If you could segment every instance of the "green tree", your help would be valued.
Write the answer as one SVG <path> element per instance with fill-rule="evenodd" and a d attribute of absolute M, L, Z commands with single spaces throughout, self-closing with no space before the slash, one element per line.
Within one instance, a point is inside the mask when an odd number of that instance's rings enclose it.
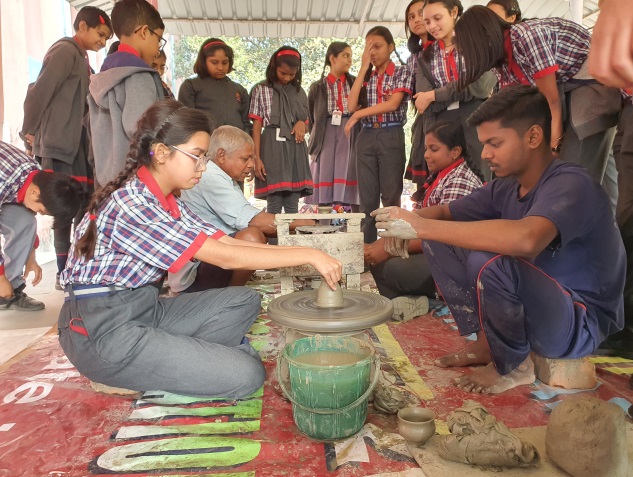
<path fill-rule="evenodd" d="M 322 74 L 327 48 L 334 39 L 326 38 L 266 38 L 244 37 L 225 38 L 226 43 L 233 48 L 235 56 L 234 72 L 230 75 L 232 79 L 249 89 L 264 78 L 266 68 L 274 51 L 283 45 L 289 45 L 301 51 L 303 61 L 302 73 L 303 77 L 302 86 L 307 90 L 310 84 L 320 78 Z M 206 38 L 198 36 L 175 36 L 173 49 L 174 63 L 173 81 L 177 83 L 193 75 L 193 68 L 200 46 Z M 340 39 L 350 44 L 353 52 L 354 63 L 352 67 L 352 72 L 357 71 L 360 64 L 360 59 L 364 46 L 364 39 L 359 38 L 353 39 Z M 402 51 L 403 40 L 396 40 L 398 50 Z"/>

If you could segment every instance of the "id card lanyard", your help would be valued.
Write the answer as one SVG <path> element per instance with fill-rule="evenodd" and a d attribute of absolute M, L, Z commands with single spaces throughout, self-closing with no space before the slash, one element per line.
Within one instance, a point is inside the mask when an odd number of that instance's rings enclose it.
<path fill-rule="evenodd" d="M 344 106 L 343 105 L 343 100 L 342 96 L 343 88 L 343 84 L 340 78 L 334 83 L 339 83 L 338 88 L 338 93 L 336 101 L 336 109 L 332 113 L 331 125 L 336 126 L 341 125 Z M 334 95 L 334 85 L 328 82 L 328 85 L 333 97 Z"/>

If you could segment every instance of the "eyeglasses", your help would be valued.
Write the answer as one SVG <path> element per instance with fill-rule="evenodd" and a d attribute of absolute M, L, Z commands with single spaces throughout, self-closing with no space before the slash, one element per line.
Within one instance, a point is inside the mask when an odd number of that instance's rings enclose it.
<path fill-rule="evenodd" d="M 148 27 L 148 31 L 150 31 L 150 33 L 157 36 L 159 40 L 159 51 L 162 51 L 164 48 L 166 44 L 166 40 L 160 35 L 159 35 L 152 30 Z"/>
<path fill-rule="evenodd" d="M 161 36 L 148 27 L 148 31 L 152 34 L 158 37 L 159 41 L 159 51 L 163 50 L 166 44 L 166 40 Z M 145 25 L 142 26 L 137 28 L 133 33 L 136 33 L 142 29 Z"/>
<path fill-rule="evenodd" d="M 169 144 L 164 144 L 167 146 L 191 158 L 196 162 L 195 171 L 201 171 L 205 168 L 207 164 L 212 158 L 206 155 L 196 156 L 177 147 Z"/>

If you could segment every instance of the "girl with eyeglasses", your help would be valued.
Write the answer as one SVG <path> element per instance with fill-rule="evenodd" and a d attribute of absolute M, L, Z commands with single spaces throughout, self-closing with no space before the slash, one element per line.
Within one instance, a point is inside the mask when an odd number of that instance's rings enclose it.
<path fill-rule="evenodd" d="M 312 264 L 332 287 L 341 278 L 342 264 L 321 251 L 302 247 L 276 247 L 245 242 L 229 237 L 191 212 L 175 194 L 195 186 L 206 168 L 210 128 L 207 115 L 173 100 L 163 100 L 152 105 L 139 120 L 123 171 L 95 194 L 76 233 L 75 244 L 61 278 L 67 294 L 59 316 L 60 343 L 67 356 L 80 373 L 100 384 L 139 391 L 158 389 L 183 395 L 240 398 L 255 392 L 264 382 L 265 372 L 259 356 L 244 337 L 260 311 L 260 299 L 256 292 L 247 287 L 232 287 L 179 295 L 173 298 L 158 297 L 166 271 L 176 272 L 192 258 L 228 269 L 262 269 Z"/>

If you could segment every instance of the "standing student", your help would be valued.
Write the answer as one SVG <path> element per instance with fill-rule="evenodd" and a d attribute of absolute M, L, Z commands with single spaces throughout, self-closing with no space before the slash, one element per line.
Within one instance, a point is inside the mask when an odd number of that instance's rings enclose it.
<path fill-rule="evenodd" d="M 344 129 L 351 115 L 348 106 L 349 92 L 356 78 L 348 73 L 352 63 L 352 51 L 350 46 L 343 42 L 333 42 L 328 47 L 321 79 L 311 85 L 308 93 L 310 141 L 308 151 L 311 156 L 310 164 L 314 186 L 314 194 L 305 199 L 307 204 L 330 205 L 334 203 L 346 205 L 359 205 L 355 158 L 353 147 L 358 127 L 350 137 L 345 135 Z M 329 74 L 325 76 L 325 68 L 329 66 Z"/>
<path fill-rule="evenodd" d="M 361 60 L 361 68 L 350 92 L 348 100 L 348 107 L 353 113 L 345 127 L 346 134 L 350 134 L 355 124 L 360 121 L 362 128 L 357 139 L 357 168 L 361 209 L 368 215 L 363 225 L 365 243 L 373 243 L 377 237 L 373 218 L 369 217 L 369 212 L 378 207 L 381 202 L 385 205 L 400 205 L 403 186 L 403 177 L 406 161 L 403 126 L 406 122 L 407 108 L 407 99 L 412 93 L 412 77 L 409 70 L 402 61 L 400 66 L 396 66 L 390 59 L 392 52 L 398 56 L 392 34 L 386 27 L 378 26 L 369 30 L 365 38 L 366 43 Z"/>
<path fill-rule="evenodd" d="M 195 187 L 207 167 L 210 127 L 207 115 L 173 100 L 163 100 L 150 107 L 140 119 L 123 170 L 116 179 L 97 191 L 76 234 L 76 244 L 61 279 L 66 288 L 66 298 L 59 315 L 60 344 L 78 371 L 97 383 L 140 391 L 159 389 L 185 395 L 239 398 L 255 392 L 264 382 L 265 370 L 257 353 L 244 337 L 260 311 L 260 299 L 256 292 L 246 287 L 232 287 L 179 295 L 174 298 L 159 298 L 160 282 L 167 271 L 176 272 L 192 258 L 228 269 L 261 269 L 309 264 L 314 265 L 331 287 L 341 278 L 342 264 L 321 251 L 302 247 L 276 247 L 240 241 L 229 237 L 191 212 L 173 193 Z"/>
<path fill-rule="evenodd" d="M 623 91 L 624 104 L 616 136 L 614 141 L 613 148 L 618 174 L 618 197 L 616 211 L 616 220 L 622 236 L 626 253 L 627 272 L 623 295 L 624 299 L 624 313 L 625 321 L 623 330 L 607 338 L 601 345 L 598 351 L 602 354 L 614 355 L 633 360 L 633 96 L 630 91 Z"/>
<path fill-rule="evenodd" d="M 382 238 L 372 244 L 365 245 L 364 256 L 381 295 L 391 299 L 394 305 L 394 320 L 405 321 L 428 312 L 429 302 L 428 297 L 436 296 L 436 288 L 428 261 L 423 253 L 421 240 L 412 240 L 408 246 L 408 258 L 401 258 L 395 251 L 390 249 L 389 241 Z M 481 172 L 468 155 L 468 149 L 463 128 L 459 122 L 440 122 L 433 125 L 425 135 L 425 159 L 431 174 L 421 189 L 422 193 L 420 208 L 446 204 L 469 194 L 474 190 L 482 186 L 483 176 Z"/>
<path fill-rule="evenodd" d="M 87 110 L 86 99 L 91 72 L 87 51 L 100 51 L 112 34 L 112 25 L 107 14 L 96 7 L 84 7 L 78 12 L 73 25 L 76 34 L 71 38 L 63 38 L 52 45 L 45 55 L 42 67 L 37 79 L 29 88 L 24 104 L 24 120 L 21 134 L 25 139 L 44 169 L 70 175 L 84 186 L 84 196 L 81 200 L 80 214 L 75 221 L 78 225 L 93 188 L 93 172 L 88 162 L 88 138 L 84 122 Z M 54 229 L 54 244 L 57 260 L 56 288 L 60 289 L 59 284 L 59 274 L 64 268 L 69 251 L 72 224 Z"/>
<path fill-rule="evenodd" d="M 546 97 L 552 113 L 551 148 L 563 160 L 580 164 L 599 182 L 603 181 L 607 160 L 612 144 L 621 106 L 619 90 L 601 85 L 590 76 L 587 70 L 587 55 L 589 50 L 590 34 L 585 28 L 571 21 L 559 18 L 534 19 L 515 24 L 510 24 L 501 19 L 491 10 L 482 6 L 474 6 L 464 13 L 456 27 L 456 45 L 465 65 L 465 72 L 458 78 L 461 86 L 469 85 L 484 72 L 492 68 L 498 79 L 501 88 L 514 84 L 535 85 Z"/>
<path fill-rule="evenodd" d="M 119 0 L 114 5 L 112 12 L 112 24 L 114 31 L 120 42 L 117 52 L 107 55 L 100 72 L 91 78 L 88 100 L 89 105 L 92 148 L 94 159 L 95 176 L 100 185 L 106 184 L 118 176 L 125 164 L 125 159 L 138 120 L 145 110 L 155 102 L 165 96 L 159 73 L 150 67 L 154 59 L 164 47 L 165 41 L 162 36 L 165 28 L 159 12 L 146 0 Z"/>
<path fill-rule="evenodd" d="M 439 358 L 435 363 L 442 367 L 486 364 L 459 378 L 456 384 L 466 391 L 480 393 L 499 393 L 519 385 L 531 384 L 535 378 L 531 351 L 547 358 L 574 359 L 590 355 L 606 337 L 623 328 L 623 290 L 626 268 L 624 248 L 611 211 L 608 196 L 581 166 L 556 160 L 550 148 L 551 112 L 545 96 L 531 86 L 512 86 L 504 89 L 490 98 L 469 119 L 484 144 L 483 156 L 498 178 L 450 204 L 421 209 L 413 213 L 392 207 L 375 211 L 382 236 L 403 239 L 421 238 L 435 280 L 453 315 L 461 335 L 477 332 L 477 339 L 461 350 Z"/>
<path fill-rule="evenodd" d="M 407 44 L 410 54 L 406 64 L 414 81 L 412 90 L 415 91 L 415 79 L 418 62 L 422 56 L 423 51 L 433 42 L 434 38 L 427 31 L 423 16 L 423 11 L 425 0 L 412 0 L 407 7 L 405 13 L 405 32 L 408 40 Z M 422 187 L 428 176 L 427 164 L 424 158 L 424 136 L 422 115 L 417 114 L 411 128 L 412 134 L 412 143 L 409 161 L 404 177 L 413 181 L 417 187 L 417 191 L 413 194 L 416 200 L 422 192 Z"/>
<path fill-rule="evenodd" d="M 219 38 L 209 38 L 202 43 L 193 69 L 197 77 L 186 79 L 181 85 L 178 95 L 178 100 L 187 106 L 200 110 L 206 113 L 214 126 L 230 125 L 251 133 L 251 124 L 248 116 L 249 110 L 249 96 L 245 88 L 231 79 L 228 75 L 233 71 L 234 61 L 234 53 L 232 48 Z"/>
<path fill-rule="evenodd" d="M 167 68 L 166 64 L 167 60 L 166 54 L 164 50 L 160 50 L 159 54 L 155 57 L 150 66 L 158 72 L 161 77 L 161 81 L 163 89 L 164 98 L 169 99 L 175 99 L 174 95 L 167 83 L 162 79 L 165 73 Z"/>
<path fill-rule="evenodd" d="M 486 6 L 505 21 L 511 24 L 522 22 L 522 15 L 520 6 L 517 0 L 490 0 Z"/>
<path fill-rule="evenodd" d="M 301 55 L 296 49 L 289 46 L 282 46 L 272 56 L 266 70 L 266 79 L 256 85 L 252 92 L 249 117 L 254 121 L 252 134 L 255 146 L 255 197 L 267 199 L 267 212 L 275 214 L 281 213 L 282 209 L 287 213 L 297 213 L 299 198 L 313 193 L 313 184 L 305 141 L 309 113 L 307 96 L 301 85 L 302 74 Z"/>
<path fill-rule="evenodd" d="M 486 70 L 468 89 L 458 90 L 458 81 L 463 72 L 462 59 L 456 50 L 454 40 L 455 26 L 463 11 L 463 6 L 459 0 L 428 0 L 424 6 L 423 14 L 426 28 L 437 39 L 423 54 L 417 70 L 415 104 L 419 113 L 424 115 L 424 125 L 425 129 L 438 121 L 459 121 L 464 128 L 469 149 L 469 155 L 482 171 L 487 181 L 492 177 L 487 166 L 481 159 L 482 144 L 478 141 L 476 130 L 466 124 L 466 119 L 474 111 L 490 96 L 496 83 L 494 75 Z"/>
<path fill-rule="evenodd" d="M 35 251 L 37 241 L 36 232 L 37 227 L 35 213 L 54 216 L 53 230 L 71 223 L 77 214 L 83 189 L 78 182 L 68 176 L 59 173 L 42 171 L 40 165 L 31 157 L 26 155 L 15 147 L 0 141 L 0 232 L 4 243 L 0 251 L 0 311 L 8 310 L 33 311 L 44 309 L 45 304 L 29 297 L 23 291 L 26 285 L 25 280 L 32 271 L 34 274 L 33 285 L 38 285 L 42 276 L 42 270 L 36 262 Z"/>

